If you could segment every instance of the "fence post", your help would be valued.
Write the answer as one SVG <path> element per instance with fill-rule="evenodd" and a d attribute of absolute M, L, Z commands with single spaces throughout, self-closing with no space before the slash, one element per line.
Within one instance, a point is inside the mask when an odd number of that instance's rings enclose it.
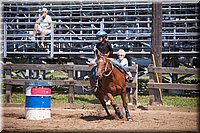
<path fill-rule="evenodd" d="M 72 69 L 68 70 L 68 80 L 71 80 L 72 82 L 70 82 L 69 88 L 68 99 L 68 103 L 74 103 L 74 80 L 73 82 L 74 79 L 74 66 L 73 62 L 68 63 L 66 64 L 72 65 Z"/>
<path fill-rule="evenodd" d="M 163 104 L 163 101 L 161 99 L 161 94 L 159 93 L 159 89 L 148 88 L 149 92 L 149 104 L 152 105 L 155 103 L 158 103 Z M 149 82 L 154 82 L 155 80 L 154 81 L 155 77 L 155 74 L 153 72 L 149 72 Z M 153 66 L 151 63 L 148 67 L 148 71 L 150 68 L 151 70 Z"/>
<path fill-rule="evenodd" d="M 5 85 L 6 93 L 5 97 L 6 95 L 6 103 L 11 103 L 12 87 L 12 85 L 7 85 L 9 84 Z M 5 70 L 5 78 L 7 79 L 11 79 L 11 69 L 7 69 L 9 70 Z M 10 62 L 6 62 L 6 65 L 13 64 Z"/>
<path fill-rule="evenodd" d="M 54 23 L 52 21 L 51 32 L 51 41 L 50 54 L 51 59 L 54 55 Z"/>
<path fill-rule="evenodd" d="M 153 89 L 152 88 L 148 88 L 149 92 L 149 105 L 153 105 L 154 100 L 155 102 L 154 94 L 155 94 Z M 154 74 L 151 72 L 149 72 L 149 82 L 154 82 Z M 152 64 L 150 64 L 148 68 L 148 69 L 152 67 Z"/>
<path fill-rule="evenodd" d="M 4 45 L 3 57 L 7 57 L 7 22 L 4 22 L 4 43 L 3 41 Z"/>
<path fill-rule="evenodd" d="M 132 103 L 136 106 L 137 106 L 138 98 L 138 66 L 136 63 L 135 67 L 136 65 L 136 70 L 134 74 L 135 88 L 132 88 L 132 92 L 133 90 L 132 95 L 132 101 L 133 99 Z"/>
<path fill-rule="evenodd" d="M 152 35 L 151 39 L 152 45 L 152 60 L 154 64 L 155 67 L 161 67 L 162 65 L 162 1 L 153 1 L 152 4 Z M 158 93 L 162 92 L 159 90 L 161 89 L 156 90 L 155 88 L 153 91 L 154 97 L 155 102 L 161 103 L 162 105 L 162 95 Z M 153 79 L 158 79 L 154 81 L 161 82 L 162 82 L 162 75 L 160 74 L 159 73 L 156 78 Z"/>

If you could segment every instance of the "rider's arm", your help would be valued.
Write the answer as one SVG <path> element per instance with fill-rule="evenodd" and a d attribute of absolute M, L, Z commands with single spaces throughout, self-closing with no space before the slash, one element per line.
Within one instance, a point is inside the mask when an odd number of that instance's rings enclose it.
<path fill-rule="evenodd" d="M 86 61 L 86 65 L 87 64 L 90 66 L 95 66 L 96 64 L 96 62 L 90 61 L 91 62 Z"/>
<path fill-rule="evenodd" d="M 86 63 L 87 64 L 90 66 L 94 66 L 98 64 L 96 64 L 97 58 L 96 56 L 94 59 L 88 62 L 87 60 Z"/>
<path fill-rule="evenodd" d="M 43 18 L 44 16 L 44 13 L 42 13 L 36 21 L 36 22 L 38 25 Z"/>

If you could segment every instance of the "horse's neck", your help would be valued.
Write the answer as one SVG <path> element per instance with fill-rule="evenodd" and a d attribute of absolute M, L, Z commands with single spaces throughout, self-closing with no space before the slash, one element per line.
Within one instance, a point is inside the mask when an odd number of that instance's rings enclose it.
<path fill-rule="evenodd" d="M 123 75 L 122 70 L 121 72 L 118 68 L 114 67 L 113 68 L 113 73 L 116 73 L 118 76 L 119 74 Z"/>

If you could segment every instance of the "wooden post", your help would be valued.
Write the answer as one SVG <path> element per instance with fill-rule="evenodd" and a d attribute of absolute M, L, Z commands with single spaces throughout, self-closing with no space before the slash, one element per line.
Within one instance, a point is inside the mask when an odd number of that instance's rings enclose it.
<path fill-rule="evenodd" d="M 6 91 L 6 96 L 5 94 L 6 98 L 6 103 L 11 103 L 12 89 L 12 85 L 5 84 L 7 85 L 5 85 Z M 10 79 L 11 79 L 11 69 L 7 69 L 6 71 L 5 69 L 5 78 Z M 11 62 L 6 62 L 6 66 L 7 65 L 11 64 Z"/>
<path fill-rule="evenodd" d="M 172 89 L 174 90 L 170 90 L 167 92 L 171 95 L 176 95 L 174 96 L 178 95 L 181 95 L 183 92 L 183 90 L 176 90 Z M 172 62 L 171 62 L 173 67 L 179 67 L 179 63 L 177 62 L 178 58 L 177 56 L 173 57 L 172 58 Z M 178 75 L 177 73 L 172 73 L 171 78 L 171 83 L 177 83 Z"/>
<path fill-rule="evenodd" d="M 134 78 L 135 84 L 135 88 L 132 88 L 132 98 L 133 102 L 132 100 L 133 105 L 137 106 L 138 98 L 138 65 L 134 65 L 136 66 L 136 70 L 133 76 Z"/>
<path fill-rule="evenodd" d="M 72 82 L 70 82 L 69 88 L 68 99 L 68 103 L 74 103 L 74 82 L 73 81 L 74 77 L 73 79 L 74 75 L 74 69 L 73 71 L 74 66 L 72 66 L 72 69 L 70 70 L 68 70 L 68 80 L 72 80 Z M 71 62 L 72 63 L 68 63 L 66 64 L 73 65 L 73 63 Z"/>
<path fill-rule="evenodd" d="M 163 102 L 161 98 L 162 98 L 160 90 L 159 91 L 160 87 L 159 89 L 152 88 L 148 88 L 149 92 L 149 104 L 152 105 L 156 103 L 161 104 L 163 104 Z M 156 81 L 156 77 L 155 73 L 151 72 L 149 72 L 149 82 L 156 82 L 155 79 Z M 153 69 L 150 67 L 154 67 L 153 66 L 151 63 L 148 68 L 149 69 Z"/>
<path fill-rule="evenodd" d="M 155 99 L 154 95 L 158 94 L 156 90 L 151 88 L 148 88 L 149 92 L 149 105 L 153 105 L 154 101 L 155 103 Z M 154 78 L 155 80 L 154 75 L 155 77 L 154 73 L 150 72 L 152 73 L 149 73 L 149 82 L 154 82 Z M 151 63 L 148 68 L 153 67 L 153 66 Z"/>
<path fill-rule="evenodd" d="M 42 78 L 43 80 L 46 79 L 46 70 L 41 70 L 42 74 Z"/>
<path fill-rule="evenodd" d="M 162 2 L 153 0 L 152 11 L 152 54 L 155 58 L 155 60 L 154 64 L 156 64 L 156 67 L 162 67 Z M 155 91 L 150 90 L 149 93 L 150 95 L 154 95 L 154 101 L 162 104 L 162 95 L 160 90 L 158 89 L 154 90 Z M 152 79 L 160 83 L 162 82 L 162 75 L 160 74 L 158 74 L 158 77 L 159 81 L 157 81 L 156 77 L 150 74 L 150 79 L 154 78 Z"/>
<path fill-rule="evenodd" d="M 39 70 L 34 70 L 33 73 L 34 77 L 33 75 L 33 78 L 38 79 L 39 77 Z"/>

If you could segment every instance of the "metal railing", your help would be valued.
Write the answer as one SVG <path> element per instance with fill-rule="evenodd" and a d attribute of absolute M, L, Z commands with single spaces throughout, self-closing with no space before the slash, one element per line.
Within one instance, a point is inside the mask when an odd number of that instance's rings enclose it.
<path fill-rule="evenodd" d="M 89 2 L 85 1 L 75 3 L 71 1 L 64 2 L 60 1 L 43 3 L 37 3 L 33 2 L 27 3 L 20 3 L 14 4 L 9 2 L 3 2 L 4 30 L 3 47 L 3 57 L 19 55 L 41 55 L 53 57 L 59 55 L 63 56 L 68 55 L 79 54 L 84 55 L 93 54 L 92 50 L 97 42 L 95 35 L 96 32 L 101 29 L 101 23 L 103 24 L 103 28 L 108 34 L 108 38 L 114 47 L 114 53 L 121 48 L 125 49 L 128 54 L 137 55 L 150 55 L 151 40 L 152 6 L 152 2 L 147 0 L 137 1 L 126 1 L 122 2 L 118 1 L 114 2 L 103 2 L 94 0 Z M 167 1 L 163 1 L 163 30 L 162 34 L 163 50 L 163 54 L 191 54 L 196 55 L 199 50 L 198 43 L 199 45 L 198 28 L 199 27 L 197 10 L 198 11 L 197 5 L 198 1 L 191 2 L 181 1 L 171 2 Z M 29 34 L 33 29 L 34 22 L 40 12 L 40 9 L 45 5 L 49 10 L 48 14 L 52 17 L 53 25 L 51 35 L 45 38 L 45 43 L 47 43 L 47 50 L 39 49 L 35 49 L 32 41 L 28 38 L 32 35 Z"/>

